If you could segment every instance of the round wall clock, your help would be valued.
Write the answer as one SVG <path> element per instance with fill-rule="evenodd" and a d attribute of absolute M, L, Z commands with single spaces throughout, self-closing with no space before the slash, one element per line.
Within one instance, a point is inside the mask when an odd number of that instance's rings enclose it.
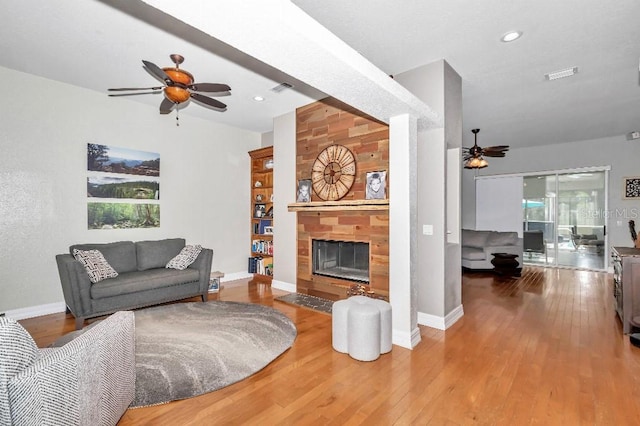
<path fill-rule="evenodd" d="M 344 146 L 340 145 L 331 145 L 322 151 L 317 157 L 312 168 L 312 186 L 314 191 L 322 200 L 329 201 L 333 201 L 341 199 L 347 194 L 354 182 L 356 170 L 355 158 L 350 150 Z"/>

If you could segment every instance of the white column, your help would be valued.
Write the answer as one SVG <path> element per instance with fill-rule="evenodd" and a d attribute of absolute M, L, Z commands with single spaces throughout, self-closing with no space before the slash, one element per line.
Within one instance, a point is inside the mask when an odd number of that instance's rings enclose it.
<path fill-rule="evenodd" d="M 420 342 L 420 334 L 417 324 L 417 277 L 415 268 L 417 257 L 416 221 L 417 216 L 417 121 L 415 117 L 404 114 L 390 118 L 389 168 L 390 196 L 390 229 L 389 246 L 390 302 L 392 306 L 393 344 L 412 349 Z"/>
<path fill-rule="evenodd" d="M 274 195 L 274 226 L 277 231 L 274 235 L 274 275 L 271 287 L 290 292 L 296 292 L 297 239 L 296 234 L 297 212 L 288 212 L 287 205 L 295 201 L 296 163 L 296 139 L 295 112 L 291 112 L 274 118 L 273 140 L 274 144 L 274 167 L 273 171 L 274 185 L 273 191 Z"/>

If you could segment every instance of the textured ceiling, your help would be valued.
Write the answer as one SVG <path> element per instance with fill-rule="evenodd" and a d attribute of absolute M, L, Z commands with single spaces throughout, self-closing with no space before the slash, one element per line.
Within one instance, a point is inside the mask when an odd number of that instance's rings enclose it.
<path fill-rule="evenodd" d="M 444 58 L 462 76 L 464 145 L 472 144 L 471 128 L 481 127 L 480 145 L 506 144 L 517 147 L 618 136 L 640 129 L 640 90 L 638 69 L 640 57 L 640 1 L 554 0 L 525 1 L 484 0 L 479 2 L 457 0 L 401 1 L 357 0 L 292 1 L 387 74 L 396 74 Z M 179 53 L 186 57 L 183 68 L 194 74 L 197 82 L 219 82 L 231 85 L 233 95 L 220 99 L 230 107 L 224 114 L 191 104 L 182 112 L 258 132 L 271 131 L 272 118 L 324 96 L 322 92 L 271 66 L 161 14 L 151 14 L 143 1 L 103 0 L 45 2 L 37 0 L 0 0 L 3 12 L 0 18 L 0 66 L 22 71 L 105 93 L 108 87 L 134 86 L 145 87 L 156 83 L 142 67 L 142 58 L 163 66 L 171 65 L 168 54 Z M 549 82 L 543 74 L 572 66 L 581 69 L 576 76 Z M 521 39 L 509 44 L 499 42 L 500 35 L 513 28 L 525 32 Z M 158 106 L 161 95 L 134 96 L 126 100 Z M 276 95 L 268 89 L 286 80 L 296 87 Z M 180 7 L 203 8 L 217 2 L 181 1 Z M 209 23 L 223 22 L 224 14 L 202 17 Z M 267 97 L 262 104 L 251 100 L 257 94 Z M 276 8 L 283 0 L 268 0 Z M 252 3 L 240 0 L 238 7 Z M 114 98 L 114 105 L 125 100 Z"/>
<path fill-rule="evenodd" d="M 639 75 L 640 45 L 640 0 L 603 1 L 599 0 L 493 0 L 471 1 L 457 0 L 399 1 L 364 0 L 293 0 L 297 5 L 387 73 L 394 74 L 443 58 L 461 75 L 463 83 L 463 108 L 464 142 L 468 147 L 472 142 L 471 128 L 482 128 L 478 141 L 482 145 L 532 146 L 621 135 L 640 128 L 640 94 Z M 579 73 L 573 77 L 547 82 L 543 74 L 574 66 L 579 67 Z M 514 43 L 499 42 L 500 36 L 510 30 L 523 30 L 523 36 Z"/>
<path fill-rule="evenodd" d="M 257 132 L 271 131 L 273 118 L 326 95 L 221 43 L 216 43 L 166 16 L 150 14 L 141 2 L 127 0 L 83 1 L 0 0 L 0 66 L 101 92 L 107 96 L 107 89 L 119 87 L 149 87 L 158 85 L 158 81 L 146 72 L 141 61 L 147 60 L 161 67 L 174 66 L 168 55 L 175 53 L 183 55 L 185 60 L 181 67 L 194 75 L 196 82 L 226 83 L 232 87 L 231 96 L 218 98 L 228 105 L 228 110 L 222 113 L 191 103 L 180 112 Z M 162 94 L 113 98 L 114 108 L 122 102 L 140 102 L 159 107 Z M 291 83 L 296 87 L 276 94 L 269 89 L 285 81 Z M 265 97 L 265 101 L 259 103 L 252 99 L 257 95 Z M 166 120 L 174 120 L 173 114 Z"/>

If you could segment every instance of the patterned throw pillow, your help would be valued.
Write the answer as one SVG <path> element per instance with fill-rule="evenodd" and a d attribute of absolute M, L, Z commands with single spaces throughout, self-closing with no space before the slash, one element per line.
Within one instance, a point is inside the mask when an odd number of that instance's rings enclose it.
<path fill-rule="evenodd" d="M 118 273 L 111 266 L 106 260 L 103 255 L 99 250 L 82 250 L 74 249 L 73 254 L 74 258 L 82 263 L 85 268 L 91 282 L 96 283 L 105 279 L 110 278 L 117 277 Z"/>
<path fill-rule="evenodd" d="M 166 268 L 170 268 L 174 269 L 183 270 L 185 269 L 194 262 L 200 253 L 202 249 L 201 245 L 186 245 L 177 256 L 176 256 L 167 263 Z"/>

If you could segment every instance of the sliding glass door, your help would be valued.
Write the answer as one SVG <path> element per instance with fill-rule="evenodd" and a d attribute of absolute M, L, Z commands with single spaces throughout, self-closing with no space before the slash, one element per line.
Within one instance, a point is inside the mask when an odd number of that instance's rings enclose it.
<path fill-rule="evenodd" d="M 537 176 L 525 176 L 523 180 L 523 197 L 522 204 L 524 221 L 523 226 L 523 259 L 524 263 L 543 265 L 555 265 L 557 247 L 554 243 L 556 232 L 556 195 L 555 191 L 556 183 L 556 175 L 539 175 Z"/>
<path fill-rule="evenodd" d="M 605 172 L 585 172 L 558 175 L 558 202 L 559 206 L 558 227 L 563 231 L 563 250 L 558 253 L 558 265 L 590 269 L 605 269 L 605 254 L 606 220 L 605 216 L 606 208 L 606 179 Z"/>
<path fill-rule="evenodd" d="M 606 229 L 607 171 L 589 171 L 526 176 L 523 181 L 523 221 L 524 263 L 601 270 L 605 269 Z"/>

